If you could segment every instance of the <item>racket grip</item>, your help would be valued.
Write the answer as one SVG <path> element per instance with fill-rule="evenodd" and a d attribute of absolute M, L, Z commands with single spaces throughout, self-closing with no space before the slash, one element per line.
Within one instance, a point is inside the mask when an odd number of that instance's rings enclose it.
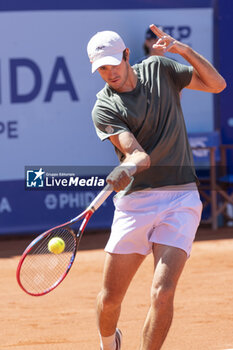
<path fill-rule="evenodd" d="M 107 184 L 104 188 L 96 197 L 91 203 L 88 207 L 87 210 L 92 210 L 93 212 L 97 210 L 110 195 L 113 191 L 113 189 L 111 185 L 109 184 Z"/>

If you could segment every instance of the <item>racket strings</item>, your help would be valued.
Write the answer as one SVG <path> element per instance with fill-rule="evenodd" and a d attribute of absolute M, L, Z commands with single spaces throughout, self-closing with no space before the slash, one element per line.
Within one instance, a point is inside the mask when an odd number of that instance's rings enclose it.
<path fill-rule="evenodd" d="M 35 243 L 27 254 L 21 267 L 20 276 L 20 280 L 23 287 L 31 294 L 41 294 L 57 285 L 61 279 L 63 279 L 73 262 L 76 250 L 76 237 L 72 230 L 68 228 L 58 228 L 53 230 Z M 59 254 L 51 253 L 48 247 L 50 240 L 55 237 L 59 237 L 65 242 L 65 250 Z"/>

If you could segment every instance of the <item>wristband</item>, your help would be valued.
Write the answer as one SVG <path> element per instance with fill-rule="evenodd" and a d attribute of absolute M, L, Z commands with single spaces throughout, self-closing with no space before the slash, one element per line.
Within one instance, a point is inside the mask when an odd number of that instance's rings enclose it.
<path fill-rule="evenodd" d="M 120 166 L 120 167 L 124 167 L 127 172 L 128 172 L 129 176 L 133 176 L 136 172 L 137 171 L 137 167 L 135 163 L 129 162 L 124 162 L 126 163 L 122 163 Z"/>

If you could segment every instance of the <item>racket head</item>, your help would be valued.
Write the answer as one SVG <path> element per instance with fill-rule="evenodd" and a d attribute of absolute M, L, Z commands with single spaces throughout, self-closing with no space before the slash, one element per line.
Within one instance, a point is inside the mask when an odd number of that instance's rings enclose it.
<path fill-rule="evenodd" d="M 16 275 L 18 283 L 23 290 L 28 294 L 34 296 L 41 296 L 47 294 L 59 285 L 67 275 L 74 261 L 78 245 L 78 238 L 70 227 L 62 225 L 54 228 L 45 232 L 33 240 L 25 250 L 20 259 L 17 269 Z M 65 245 L 64 251 L 59 254 L 52 253 L 48 248 L 48 245 L 51 239 L 59 237 L 64 241 Z"/>

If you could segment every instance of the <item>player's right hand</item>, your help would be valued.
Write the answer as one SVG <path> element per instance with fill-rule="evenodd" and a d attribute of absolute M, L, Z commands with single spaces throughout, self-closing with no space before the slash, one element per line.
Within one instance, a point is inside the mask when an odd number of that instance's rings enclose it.
<path fill-rule="evenodd" d="M 113 188 L 114 191 L 118 192 L 125 189 L 126 186 L 128 186 L 132 179 L 128 170 L 122 166 L 118 166 L 109 174 L 106 180 L 108 184 L 110 184 Z"/>

